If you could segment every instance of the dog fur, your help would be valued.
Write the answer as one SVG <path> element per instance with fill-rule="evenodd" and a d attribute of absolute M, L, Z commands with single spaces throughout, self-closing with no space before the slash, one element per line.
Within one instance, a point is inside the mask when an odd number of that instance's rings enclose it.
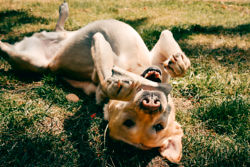
<path fill-rule="evenodd" d="M 30 37 L 25 37 L 22 41 L 18 42 L 13 45 L 0 41 L 0 49 L 8 55 L 8 59 L 15 68 L 24 71 L 31 71 L 41 73 L 48 70 L 59 74 L 74 87 L 82 89 L 87 95 L 95 92 L 98 102 L 106 98 L 111 99 L 104 107 L 104 116 L 109 122 L 110 136 L 116 139 L 121 140 L 142 149 L 150 149 L 158 146 L 161 155 L 172 162 L 180 162 L 182 151 L 182 145 L 181 140 L 183 133 L 181 127 L 175 120 L 175 109 L 170 94 L 171 87 L 167 83 L 170 77 L 178 77 L 184 75 L 190 65 L 190 61 L 182 51 L 175 39 L 170 31 L 166 30 L 162 32 L 158 41 L 152 50 L 149 51 L 138 33 L 130 26 L 122 22 L 115 20 L 102 20 L 93 22 L 78 30 L 74 31 L 64 31 L 64 24 L 68 16 L 68 7 L 67 3 L 63 3 L 59 9 L 60 16 L 57 23 L 55 32 L 44 32 L 36 33 Z M 141 75 L 145 70 L 151 66 L 155 66 L 161 69 L 162 75 L 162 83 L 158 83 L 145 79 Z"/>

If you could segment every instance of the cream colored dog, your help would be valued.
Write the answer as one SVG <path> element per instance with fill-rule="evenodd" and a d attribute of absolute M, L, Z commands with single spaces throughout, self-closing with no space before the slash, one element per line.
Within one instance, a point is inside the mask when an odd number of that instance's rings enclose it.
<path fill-rule="evenodd" d="M 25 71 L 42 72 L 48 70 L 61 74 L 74 87 L 83 89 L 87 95 L 96 91 L 96 97 L 98 102 L 105 98 L 110 99 L 109 103 L 105 105 L 104 110 L 105 119 L 109 121 L 110 136 L 116 139 L 121 140 L 142 149 L 150 149 L 155 147 L 159 147 L 160 154 L 173 162 L 180 162 L 182 151 L 181 139 L 183 135 L 181 127 L 175 120 L 175 109 L 170 94 L 171 86 L 167 84 L 170 76 L 175 77 L 183 75 L 190 65 L 190 61 L 181 50 L 170 31 L 166 30 L 161 33 L 159 40 L 151 51 L 148 50 L 138 33 L 130 26 L 122 22 L 115 20 L 102 20 L 91 23 L 76 31 L 65 31 L 63 27 L 68 14 L 68 7 L 67 3 L 63 3 L 60 7 L 60 15 L 55 32 L 45 32 L 35 33 L 34 35 L 12 45 L 0 41 L 0 49 L 8 55 L 10 63 L 18 69 Z"/>

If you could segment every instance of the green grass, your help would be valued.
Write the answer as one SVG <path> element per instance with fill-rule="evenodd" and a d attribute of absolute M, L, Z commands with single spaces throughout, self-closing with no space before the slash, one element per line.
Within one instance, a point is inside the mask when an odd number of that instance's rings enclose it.
<path fill-rule="evenodd" d="M 249 166 L 249 106 L 250 102 L 249 93 L 250 19 L 250 3 L 246 0 L 158 0 L 152 1 L 144 0 L 140 1 L 94 0 L 69 0 L 70 16 L 66 23 L 66 29 L 75 30 L 92 21 L 99 19 L 114 18 L 128 23 L 138 31 L 144 40 L 148 48 L 152 48 L 158 39 L 162 30 L 170 29 L 185 52 L 191 60 L 192 66 L 184 78 L 177 78 L 170 80 L 174 88 L 172 94 L 176 98 L 177 114 L 177 119 L 183 127 L 185 134 L 183 141 L 183 156 L 181 164 L 187 166 Z M 105 134 L 106 123 L 103 119 L 102 106 L 95 105 L 95 97 L 87 96 L 81 92 L 70 87 L 59 78 L 50 73 L 40 76 L 23 74 L 13 69 L 0 52 L 0 166 L 144 166 L 175 165 L 159 157 L 157 150 L 143 151 L 118 141 L 114 141 Z M 20 40 L 25 36 L 30 36 L 35 32 L 44 30 L 53 31 L 58 15 L 58 7 L 61 2 L 45 0 L 27 0 L 23 1 L 5 0 L 0 0 L 0 39 L 12 43 Z M 65 97 L 68 93 L 75 93 L 80 97 L 80 101 L 76 103 L 68 102 Z"/>

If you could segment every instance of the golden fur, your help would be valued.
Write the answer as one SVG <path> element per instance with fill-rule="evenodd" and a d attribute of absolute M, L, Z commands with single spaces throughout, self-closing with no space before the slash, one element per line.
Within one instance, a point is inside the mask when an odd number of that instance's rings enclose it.
<path fill-rule="evenodd" d="M 175 77 L 184 75 L 190 65 L 190 61 L 182 51 L 170 31 L 166 30 L 162 32 L 159 40 L 151 51 L 149 51 L 138 33 L 130 26 L 122 22 L 115 20 L 102 20 L 91 23 L 76 31 L 65 31 L 63 27 L 68 14 L 68 7 L 67 3 L 63 3 L 60 7 L 60 15 L 55 32 L 46 32 L 36 33 L 32 36 L 12 45 L 0 41 L 0 49 L 8 55 L 10 61 L 17 69 L 25 71 L 42 72 L 47 70 L 61 74 L 73 87 L 80 88 L 88 94 L 96 92 L 97 103 L 106 98 L 110 99 L 109 103 L 105 105 L 104 110 L 105 119 L 109 121 L 110 136 L 116 139 L 121 140 L 142 149 L 149 149 L 155 147 L 159 147 L 160 154 L 173 162 L 180 162 L 182 151 L 181 139 L 183 135 L 181 127 L 175 120 L 175 109 L 170 94 L 171 87 L 167 83 L 170 77 Z M 155 66 L 161 69 L 162 75 L 162 83 L 158 83 L 145 79 L 140 75 L 151 66 Z"/>

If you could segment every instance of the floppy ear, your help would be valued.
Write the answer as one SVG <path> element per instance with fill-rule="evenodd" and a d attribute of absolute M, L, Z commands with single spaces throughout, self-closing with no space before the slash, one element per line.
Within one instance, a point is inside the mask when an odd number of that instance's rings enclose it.
<path fill-rule="evenodd" d="M 164 83 L 159 83 L 159 87 L 158 85 L 157 89 L 165 93 L 165 94 L 167 97 L 170 93 L 172 89 L 172 86 L 170 84 Z"/>
<path fill-rule="evenodd" d="M 159 150 L 161 155 L 166 158 L 170 161 L 174 163 L 178 163 L 181 159 L 182 155 L 182 146 L 181 139 L 183 135 L 183 132 L 180 126 L 177 122 L 175 122 L 176 124 L 175 129 L 173 131 L 174 135 L 168 138 L 164 141 L 163 145 Z"/>

